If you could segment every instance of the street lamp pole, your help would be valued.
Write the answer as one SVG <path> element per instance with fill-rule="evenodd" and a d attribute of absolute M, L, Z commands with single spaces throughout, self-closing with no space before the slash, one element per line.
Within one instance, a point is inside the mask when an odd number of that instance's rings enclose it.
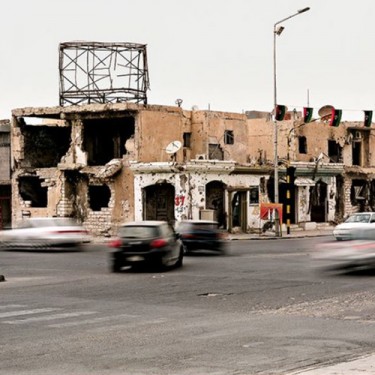
<path fill-rule="evenodd" d="M 294 17 L 310 10 L 311 8 L 307 7 L 297 11 L 297 13 L 291 15 L 275 23 L 273 33 L 274 31 L 273 50 L 273 60 L 274 82 L 274 108 L 273 112 L 274 124 L 274 197 L 275 203 L 279 203 L 279 196 L 278 161 L 278 129 L 276 117 L 277 97 L 277 84 L 276 61 L 276 36 L 280 35 L 284 29 L 284 27 L 278 25 Z M 278 212 L 276 209 L 276 223 L 275 227 L 276 235 L 279 236 L 279 223 Z"/>

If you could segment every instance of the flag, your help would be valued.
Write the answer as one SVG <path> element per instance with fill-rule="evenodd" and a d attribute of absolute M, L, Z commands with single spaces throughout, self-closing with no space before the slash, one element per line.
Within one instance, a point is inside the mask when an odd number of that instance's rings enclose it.
<path fill-rule="evenodd" d="M 364 124 L 365 127 L 371 127 L 372 121 L 372 117 L 373 111 L 371 110 L 365 110 L 364 113 L 365 113 Z"/>
<path fill-rule="evenodd" d="M 338 127 L 341 121 L 342 114 L 342 110 L 333 108 L 332 111 L 332 115 L 330 121 L 330 126 Z"/>
<path fill-rule="evenodd" d="M 275 112 L 275 120 L 278 121 L 283 121 L 287 110 L 287 107 L 284 105 L 276 105 Z"/>
<path fill-rule="evenodd" d="M 303 109 L 304 123 L 308 123 L 311 122 L 313 113 L 313 108 L 309 107 L 304 107 Z"/>

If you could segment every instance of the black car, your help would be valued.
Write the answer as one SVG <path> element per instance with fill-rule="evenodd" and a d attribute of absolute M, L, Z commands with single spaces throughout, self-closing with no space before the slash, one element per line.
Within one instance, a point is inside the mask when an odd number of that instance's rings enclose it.
<path fill-rule="evenodd" d="M 212 250 L 221 253 L 225 253 L 227 245 L 226 237 L 226 233 L 219 229 L 219 225 L 217 221 L 203 220 L 187 220 L 177 223 L 177 231 L 180 235 L 187 253 L 196 250 Z"/>
<path fill-rule="evenodd" d="M 116 250 L 112 251 L 111 268 L 113 272 L 120 272 L 123 267 L 128 266 L 133 266 L 142 264 L 146 264 L 160 268 L 164 268 L 168 266 L 181 267 L 183 263 L 184 247 L 182 242 L 179 236 L 167 222 L 161 221 L 140 221 L 136 222 L 129 222 L 119 227 L 117 239 L 110 242 L 110 247 Z"/>

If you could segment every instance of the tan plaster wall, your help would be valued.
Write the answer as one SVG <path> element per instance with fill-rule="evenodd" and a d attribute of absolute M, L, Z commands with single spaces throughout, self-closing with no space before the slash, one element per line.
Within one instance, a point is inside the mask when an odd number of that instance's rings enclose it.
<path fill-rule="evenodd" d="M 138 145 L 135 146 L 138 148 L 138 161 L 142 162 L 163 161 L 171 161 L 171 155 L 167 154 L 165 150 L 169 143 L 176 140 L 181 142 L 183 145 L 183 133 L 186 129 L 190 129 L 189 124 L 189 120 L 184 117 L 182 110 L 171 111 L 151 110 L 153 109 L 140 111 L 137 120 Z M 182 149 L 177 152 L 177 161 L 183 161 L 183 156 Z"/>
<path fill-rule="evenodd" d="M 225 112 L 199 111 L 191 111 L 191 118 L 192 140 L 191 155 L 191 159 L 195 159 L 200 154 L 208 155 L 208 146 L 210 143 L 219 145 L 224 154 L 224 160 L 235 160 L 240 163 L 245 163 L 247 160 L 248 138 L 248 129 L 245 115 Z M 234 140 L 234 144 L 225 144 L 224 139 L 224 134 L 226 130 L 233 131 Z"/>
<path fill-rule="evenodd" d="M 296 147 L 296 155 L 293 155 L 300 161 L 311 161 L 311 158 L 317 158 L 322 153 L 328 155 L 328 140 L 335 140 L 341 147 L 345 147 L 345 142 L 346 130 L 345 126 L 341 125 L 338 127 L 331 127 L 327 123 L 316 121 L 301 126 L 296 128 L 294 140 Z M 305 136 L 307 144 L 307 154 L 298 154 L 298 136 Z M 348 157 L 347 149 L 343 149 L 343 157 Z"/>
<path fill-rule="evenodd" d="M 248 128 L 248 145 L 249 143 L 248 152 L 250 157 L 254 162 L 259 160 L 259 158 L 265 159 L 266 163 L 273 164 L 274 159 L 275 141 L 275 127 L 274 122 L 263 118 L 259 119 L 251 119 L 247 120 Z M 278 138 L 277 147 L 279 159 L 286 159 L 288 152 L 288 145 L 287 138 L 293 126 L 293 121 L 284 121 L 282 122 L 277 122 Z"/>
<path fill-rule="evenodd" d="M 114 225 L 123 223 L 124 222 L 134 220 L 134 180 L 133 173 L 128 167 L 123 168 L 119 175 L 118 174 L 114 180 L 113 187 L 114 191 L 113 198 L 114 201 L 112 215 L 112 221 Z"/>

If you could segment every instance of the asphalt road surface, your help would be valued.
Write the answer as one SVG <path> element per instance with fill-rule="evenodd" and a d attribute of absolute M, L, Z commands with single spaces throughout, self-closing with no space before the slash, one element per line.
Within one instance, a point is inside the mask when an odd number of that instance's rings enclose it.
<path fill-rule="evenodd" d="M 185 257 L 183 269 L 159 272 L 151 270 L 129 271 L 113 275 L 109 270 L 109 250 L 101 245 L 90 246 L 83 252 L 0 252 L 0 272 L 6 279 L 0 286 L 0 375 L 73 375 L 116 375 L 121 374 L 144 375 L 204 375 L 294 374 L 309 368 L 317 368 L 375 352 L 375 271 L 349 273 L 327 273 L 315 268 L 309 256 L 316 243 L 331 240 L 331 237 L 305 239 L 231 241 L 229 255 L 219 256 L 207 252 Z"/>

